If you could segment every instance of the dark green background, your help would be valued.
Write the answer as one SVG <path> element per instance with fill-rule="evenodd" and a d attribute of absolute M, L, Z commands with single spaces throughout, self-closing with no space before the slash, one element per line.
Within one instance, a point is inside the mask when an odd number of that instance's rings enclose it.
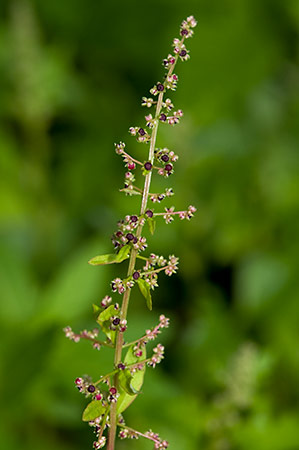
<path fill-rule="evenodd" d="M 171 318 L 171 326 L 160 338 L 167 348 L 165 361 L 155 370 L 148 370 L 142 394 L 126 414 L 128 424 L 142 431 L 151 428 L 170 441 L 171 450 L 299 450 L 299 285 L 298 280 L 299 226 L 298 139 L 299 82 L 298 53 L 299 4 L 297 0 L 233 0 L 171 1 L 31 0 L 1 0 L 0 57 L 0 258 L 1 391 L 0 450 L 81 450 L 91 448 L 92 431 L 79 420 L 86 400 L 74 389 L 73 378 L 87 372 L 96 378 L 108 368 L 112 357 L 105 349 L 98 353 L 85 342 L 76 345 L 63 337 L 62 328 L 70 324 L 75 330 L 94 327 L 91 304 L 110 292 L 109 280 L 125 272 L 120 266 L 93 268 L 86 263 L 89 258 L 112 250 L 109 240 L 119 217 L 138 211 L 139 199 L 125 197 L 117 191 L 123 184 L 123 167 L 112 143 L 125 140 L 130 151 L 144 161 L 147 147 L 138 144 L 127 133 L 128 127 L 142 124 L 144 112 L 139 101 L 163 74 L 161 59 L 167 55 L 182 19 L 193 13 L 199 21 L 194 38 L 187 41 L 192 60 L 178 65 L 179 88 L 171 97 L 186 114 L 177 127 L 161 126 L 157 145 L 171 147 L 180 157 L 174 177 L 158 182 L 163 188 L 172 186 L 177 195 L 155 210 L 174 204 L 178 209 L 193 204 L 199 209 L 191 223 L 177 220 L 167 227 L 162 219 L 154 237 L 149 237 L 150 251 L 180 256 L 180 272 L 173 278 L 160 277 L 160 289 L 154 292 L 154 312 L 149 313 L 139 292 L 135 292 L 130 305 L 129 320 L 130 336 L 137 336 L 155 323 L 162 311 Z M 146 441 L 119 441 L 118 449 L 152 449 Z"/>

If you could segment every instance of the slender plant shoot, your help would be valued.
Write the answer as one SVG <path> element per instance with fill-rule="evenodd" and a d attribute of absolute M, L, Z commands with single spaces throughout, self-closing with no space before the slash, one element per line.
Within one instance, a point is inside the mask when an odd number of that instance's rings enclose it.
<path fill-rule="evenodd" d="M 127 316 L 130 297 L 133 287 L 137 286 L 144 297 L 147 307 L 152 310 L 152 292 L 158 285 L 158 274 L 163 271 L 168 277 L 177 272 L 178 266 L 178 258 L 172 254 L 168 258 L 152 253 L 142 256 L 148 245 L 146 239 L 143 235 L 144 226 L 147 225 L 150 233 L 154 234 L 157 221 L 162 215 L 167 224 L 171 223 L 177 214 L 182 219 L 191 219 L 196 210 L 194 206 L 189 206 L 186 210 L 176 211 L 174 207 L 165 207 L 164 212 L 155 212 L 153 207 L 149 207 L 147 203 L 158 204 L 174 195 L 172 188 L 167 188 L 161 193 L 151 192 L 152 173 L 167 178 L 173 174 L 178 157 L 171 149 L 155 147 L 159 124 L 168 124 L 172 126 L 178 124 L 183 114 L 182 109 L 175 110 L 171 99 L 167 97 L 168 91 L 176 91 L 178 76 L 173 72 L 178 60 L 187 61 L 190 57 L 184 41 L 193 35 L 193 28 L 198 24 L 192 15 L 181 23 L 180 38 L 173 39 L 173 52 L 162 61 L 166 71 L 163 82 L 157 82 L 150 91 L 151 97 L 142 97 L 142 104 L 145 108 L 152 109 L 152 113 L 145 114 L 145 125 L 130 128 L 128 132 L 148 149 L 148 155 L 144 161 L 140 161 L 130 155 L 123 142 L 115 144 L 116 153 L 122 157 L 126 168 L 124 187 L 119 190 L 129 196 L 136 195 L 141 197 L 140 213 L 128 215 L 118 223 L 118 227 L 112 237 L 115 253 L 97 256 L 88 261 L 92 266 L 129 262 L 126 279 L 116 278 L 111 283 L 111 290 L 121 299 L 120 303 L 115 302 L 110 295 L 106 295 L 97 305 L 93 305 L 96 321 L 99 327 L 90 331 L 84 330 L 78 333 L 73 332 L 71 327 L 64 328 L 65 336 L 75 342 L 85 339 L 90 341 L 94 349 L 100 350 L 103 345 L 114 350 L 114 365 L 109 373 L 99 376 L 98 380 L 93 381 L 90 376 L 78 377 L 75 381 L 78 390 L 90 400 L 83 413 L 82 419 L 93 427 L 96 437 L 93 447 L 99 449 L 107 446 L 107 450 L 114 450 L 117 430 L 120 439 L 142 437 L 152 441 L 154 449 L 168 449 L 168 442 L 152 431 L 140 432 L 126 425 L 123 414 L 140 392 L 143 383 L 146 367 L 155 367 L 164 357 L 164 347 L 160 343 L 156 345 L 151 354 L 147 355 L 146 344 L 156 339 L 163 329 L 169 327 L 169 319 L 161 314 L 157 325 L 145 331 L 144 335 L 129 343 L 124 341 L 124 335 L 127 329 Z M 136 186 L 134 172 L 140 166 L 144 186 Z M 101 331 L 103 338 L 98 339 Z"/>

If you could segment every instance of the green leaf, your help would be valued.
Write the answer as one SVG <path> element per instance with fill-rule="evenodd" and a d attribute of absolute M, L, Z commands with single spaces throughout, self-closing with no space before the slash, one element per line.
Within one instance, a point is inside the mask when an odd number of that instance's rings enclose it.
<path fill-rule="evenodd" d="M 102 404 L 100 400 L 92 400 L 87 406 L 83 412 L 82 419 L 84 422 L 88 422 L 95 419 L 105 413 L 105 408 Z"/>
<path fill-rule="evenodd" d="M 121 248 L 117 254 L 109 254 L 101 255 L 94 257 L 88 261 L 89 264 L 94 265 L 104 265 L 116 263 L 120 263 L 129 257 L 130 249 L 131 249 L 130 245 L 126 245 Z"/>
<path fill-rule="evenodd" d="M 110 323 L 111 325 L 110 318 L 113 316 L 117 314 L 117 310 L 115 309 L 114 305 L 110 305 L 109 307 L 102 311 L 99 315 L 97 319 L 97 323 L 99 324 L 102 330 L 111 341 L 113 344 L 115 341 L 115 337 L 116 333 L 115 331 L 110 329 Z"/>
<path fill-rule="evenodd" d="M 155 231 L 156 223 L 156 221 L 152 218 L 148 218 L 147 221 L 150 233 L 153 235 Z"/>
<path fill-rule="evenodd" d="M 137 394 L 141 392 L 134 388 L 133 381 L 133 379 L 134 375 L 132 375 L 129 369 L 128 369 L 121 371 L 119 374 L 119 382 L 121 387 L 125 392 L 131 396 Z"/>
<path fill-rule="evenodd" d="M 120 191 L 125 193 L 129 195 L 141 195 L 141 192 L 139 192 L 133 189 L 133 190 L 125 188 L 124 189 L 120 189 Z"/>
<path fill-rule="evenodd" d="M 92 305 L 93 309 L 93 312 L 96 314 L 98 314 L 101 309 L 98 305 L 94 304 Z"/>
<path fill-rule="evenodd" d="M 120 383 L 120 395 L 117 401 L 117 413 L 119 414 L 123 412 L 136 398 L 141 389 L 143 384 L 146 367 L 145 364 L 143 369 L 134 373 L 133 375 L 122 375 L 123 371 L 119 374 L 121 382 Z M 129 347 L 123 363 L 127 364 L 127 365 L 136 363 L 141 361 L 146 358 L 146 350 L 144 346 L 143 351 L 142 356 L 138 357 L 134 355 L 133 351 L 134 345 Z M 125 386 L 123 386 L 123 381 L 125 381 Z M 127 370 L 123 372 L 130 372 Z"/>
<path fill-rule="evenodd" d="M 143 296 L 145 297 L 147 306 L 149 310 L 152 310 L 152 300 L 150 290 L 150 288 L 148 284 L 145 280 L 140 278 L 137 281 L 139 288 Z"/>

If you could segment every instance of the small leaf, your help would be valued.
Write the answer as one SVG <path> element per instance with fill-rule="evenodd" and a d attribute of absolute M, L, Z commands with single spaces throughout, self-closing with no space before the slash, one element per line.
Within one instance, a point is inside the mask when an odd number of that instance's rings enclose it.
<path fill-rule="evenodd" d="M 152 218 L 148 218 L 147 221 L 150 233 L 153 235 L 155 231 L 156 223 L 156 221 Z"/>
<path fill-rule="evenodd" d="M 120 191 L 130 195 L 141 195 L 141 192 L 139 192 L 133 189 L 133 190 L 126 188 L 122 189 L 120 189 Z"/>
<path fill-rule="evenodd" d="M 116 333 L 115 331 L 110 329 L 110 318 L 115 315 L 117 311 L 114 306 L 115 305 L 110 305 L 110 306 L 101 312 L 97 318 L 97 322 L 100 326 L 102 330 L 110 340 L 113 344 L 115 341 L 115 337 Z"/>
<path fill-rule="evenodd" d="M 93 309 L 93 312 L 96 314 L 98 314 L 101 309 L 98 305 L 94 304 L 92 305 Z"/>
<path fill-rule="evenodd" d="M 88 261 L 89 264 L 94 265 L 104 265 L 116 263 L 119 263 L 123 261 L 128 258 L 130 252 L 130 248 L 132 248 L 128 245 L 126 245 L 121 248 L 117 254 L 109 254 L 101 255 L 94 257 Z"/>
<path fill-rule="evenodd" d="M 141 389 L 143 384 L 146 367 L 144 364 L 143 369 L 134 373 L 131 377 L 129 384 L 128 390 L 132 392 L 135 391 L 135 394 L 127 393 L 125 388 L 120 383 L 120 395 L 117 401 L 117 413 L 119 414 L 123 412 L 136 398 Z M 143 353 L 140 357 L 135 356 L 133 351 L 134 345 L 129 347 L 123 363 L 127 364 L 127 365 L 136 363 L 141 361 L 146 358 L 146 351 L 145 347 L 142 349 Z M 122 372 L 120 372 L 120 379 L 122 376 Z M 125 374 L 124 378 L 127 376 Z"/>
<path fill-rule="evenodd" d="M 141 278 L 137 280 L 137 281 L 139 288 L 143 296 L 145 297 L 147 306 L 149 310 L 152 310 L 152 300 L 150 290 L 150 288 L 148 284 L 144 279 Z"/>
<path fill-rule="evenodd" d="M 135 376 L 131 374 L 130 370 L 127 369 L 122 371 L 119 374 L 119 382 L 121 387 L 125 392 L 131 396 L 137 394 L 141 392 L 137 390 L 136 390 L 132 382 L 133 382 L 133 377 Z"/>
<path fill-rule="evenodd" d="M 87 406 L 83 412 L 82 419 L 84 422 L 88 422 L 95 419 L 100 416 L 105 412 L 105 408 L 99 400 L 92 400 Z"/>
<path fill-rule="evenodd" d="M 126 245 L 122 247 L 121 248 L 117 254 L 116 257 L 116 262 L 121 262 L 128 258 L 130 251 L 131 248 L 130 245 Z"/>

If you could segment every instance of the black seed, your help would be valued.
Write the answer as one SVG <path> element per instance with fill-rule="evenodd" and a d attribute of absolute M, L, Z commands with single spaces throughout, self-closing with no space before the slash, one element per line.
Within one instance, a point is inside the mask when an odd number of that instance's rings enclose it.
<path fill-rule="evenodd" d="M 135 215 L 134 215 L 130 217 L 131 221 L 133 222 L 137 222 L 138 221 L 138 217 Z"/>
<path fill-rule="evenodd" d="M 113 325 L 117 326 L 118 324 L 119 326 L 120 320 L 119 318 L 116 318 L 112 321 Z"/>
<path fill-rule="evenodd" d="M 133 239 L 133 243 L 136 244 L 138 241 L 137 237 L 134 237 Z"/>
<path fill-rule="evenodd" d="M 188 30 L 186 29 L 182 29 L 181 31 L 181 35 L 184 36 L 186 36 L 188 34 Z"/>
<path fill-rule="evenodd" d="M 162 122 L 166 121 L 167 117 L 163 112 L 160 116 L 160 121 L 164 121 Z"/>
<path fill-rule="evenodd" d="M 161 92 L 165 89 L 164 88 L 163 84 L 159 83 L 157 85 L 157 90 Z"/>
<path fill-rule="evenodd" d="M 161 158 L 164 162 L 168 162 L 169 160 L 169 156 L 166 154 L 164 154 Z"/>
<path fill-rule="evenodd" d="M 140 277 L 140 273 L 136 271 L 137 272 L 132 273 L 134 274 L 132 275 L 134 280 L 136 280 Z"/>
<path fill-rule="evenodd" d="M 144 129 L 143 128 L 139 128 L 138 133 L 142 136 L 144 136 L 146 134 Z"/>
<path fill-rule="evenodd" d="M 152 210 L 148 210 L 144 213 L 150 218 L 154 217 L 153 216 L 153 211 Z"/>
<path fill-rule="evenodd" d="M 134 235 L 132 233 L 128 233 L 127 232 L 126 237 L 128 240 L 129 241 L 133 240 L 134 239 Z"/>
<path fill-rule="evenodd" d="M 187 52 L 187 51 L 183 49 L 183 51 L 182 49 L 179 55 L 182 57 L 186 56 Z"/>
<path fill-rule="evenodd" d="M 121 370 L 125 370 L 125 365 L 123 363 L 119 363 L 117 367 Z"/>
<path fill-rule="evenodd" d="M 149 171 L 152 169 L 152 164 L 150 162 L 146 162 L 144 165 L 144 168 Z"/>
<path fill-rule="evenodd" d="M 172 166 L 171 164 L 166 164 L 165 169 L 167 171 L 171 171 L 173 167 Z"/>
<path fill-rule="evenodd" d="M 94 385 L 89 385 L 87 389 L 88 391 L 88 392 L 92 393 L 95 392 L 96 389 Z"/>

